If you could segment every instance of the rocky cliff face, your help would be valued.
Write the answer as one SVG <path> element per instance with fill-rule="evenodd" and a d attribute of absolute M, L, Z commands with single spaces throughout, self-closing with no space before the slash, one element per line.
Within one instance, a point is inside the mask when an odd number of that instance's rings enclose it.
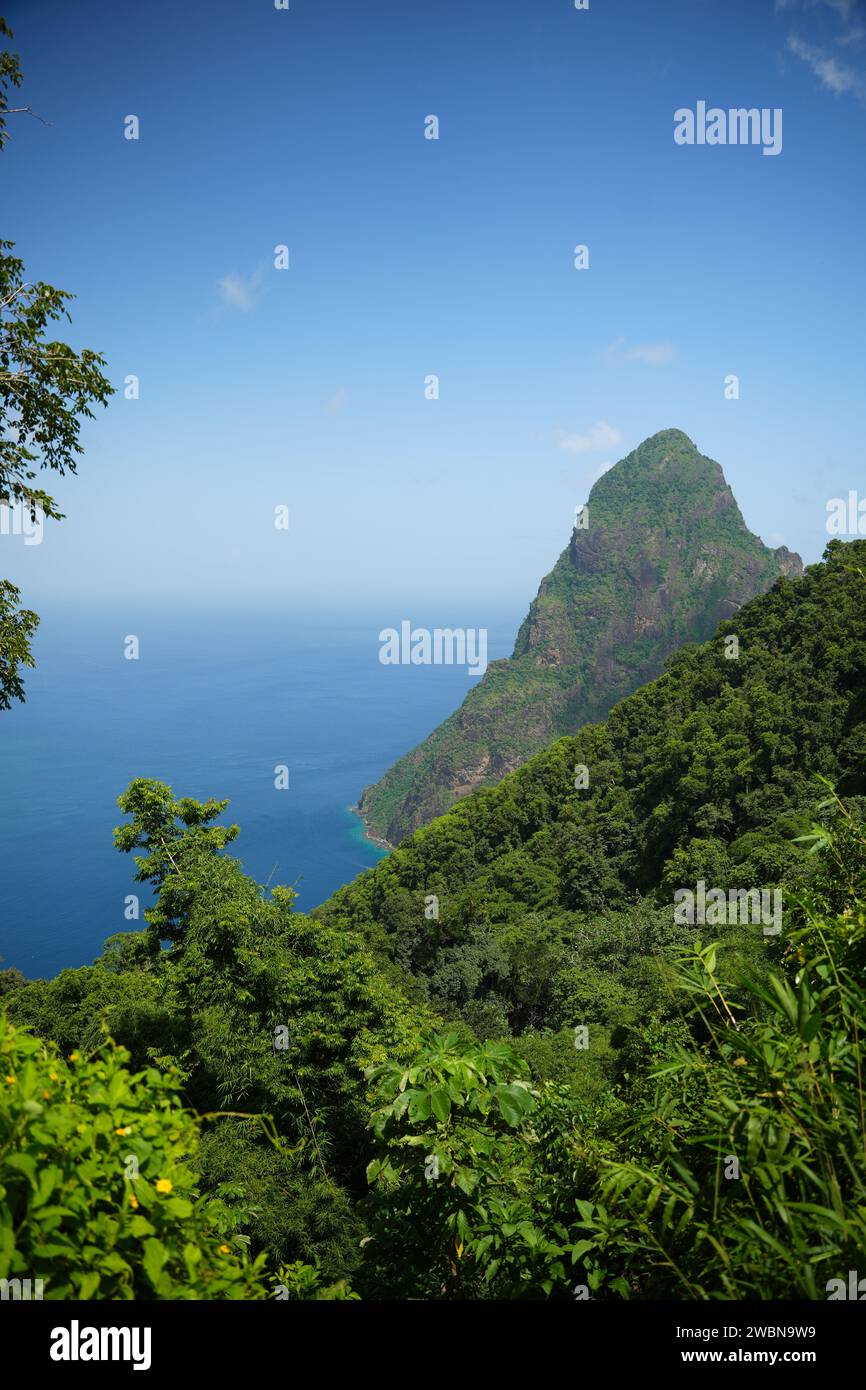
<path fill-rule="evenodd" d="M 779 576 L 802 574 L 801 558 L 782 547 L 773 552 L 748 530 L 719 464 L 701 455 L 683 432 L 668 429 L 651 437 L 601 477 L 590 493 L 586 528 L 577 528 L 550 574 L 543 580 L 518 633 L 511 659 L 494 662 L 454 714 L 362 794 L 358 808 L 371 833 L 393 845 L 479 787 L 494 783 L 556 737 L 605 716 L 617 701 L 660 673 L 669 654 L 685 642 L 705 640 L 741 604 L 769 588 Z"/>

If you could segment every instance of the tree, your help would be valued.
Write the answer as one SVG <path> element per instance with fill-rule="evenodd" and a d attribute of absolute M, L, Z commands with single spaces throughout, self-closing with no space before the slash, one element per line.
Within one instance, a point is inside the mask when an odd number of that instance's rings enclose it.
<path fill-rule="evenodd" d="M 40 281 L 27 283 L 23 260 L 12 254 L 13 243 L 0 240 L 0 505 L 21 505 L 34 521 L 38 514 L 54 519 L 63 518 L 53 498 L 36 484 L 38 470 L 48 468 L 62 475 L 76 471 L 76 458 L 84 451 L 79 439 L 81 420 L 93 417 L 93 404 L 106 404 L 114 389 L 103 374 L 104 358 L 88 348 L 77 353 L 65 343 L 47 337 L 53 322 L 66 318 L 71 321 L 67 306 L 73 295 Z M 24 698 L 21 667 L 34 665 L 30 643 L 39 619 L 33 611 L 17 609 L 19 590 L 7 581 L 0 581 L 0 710 Z M 8 139 L 6 116 L 30 109 L 9 107 L 9 90 L 20 87 L 22 79 L 17 53 L 0 52 L 0 150 Z M 0 17 L 0 35 L 11 38 L 11 31 Z"/>
<path fill-rule="evenodd" d="M 572 1260 L 563 1243 L 567 1231 L 550 1221 L 534 1160 L 545 1148 L 536 1111 L 550 1104 L 550 1089 L 541 1097 L 528 1081 L 528 1068 L 507 1043 L 498 1042 L 476 1047 L 451 1034 L 430 1038 L 407 1065 L 390 1059 L 367 1072 L 377 1106 L 370 1123 L 377 1151 L 366 1172 L 373 1190 L 369 1205 L 371 1228 L 367 1273 L 372 1291 L 380 1296 L 437 1299 L 544 1296 L 566 1285 Z"/>
<path fill-rule="evenodd" d="M 30 639 L 38 623 L 38 617 L 35 612 L 18 608 L 20 590 L 8 581 L 0 579 L 0 709 L 8 709 L 14 699 L 23 700 L 24 696 L 20 668 L 24 666 L 31 667 L 35 665 L 30 646 Z"/>
<path fill-rule="evenodd" d="M 413 1008 L 381 976 L 359 937 L 337 932 L 293 910 L 294 890 L 281 885 L 267 890 L 243 873 L 239 861 L 224 851 L 238 835 L 238 827 L 212 824 L 228 803 L 175 797 L 168 785 L 137 778 L 118 801 L 131 820 L 114 831 L 117 849 L 134 854 L 138 881 L 153 885 L 156 900 L 144 913 L 148 932 L 139 934 L 143 962 L 149 959 L 157 977 L 160 1007 L 166 1008 L 163 1048 L 147 1055 L 161 1067 L 173 1061 L 185 1072 L 185 1093 L 197 1110 L 236 1109 L 271 1116 L 280 1141 L 276 1148 L 243 1120 L 232 1122 L 204 1143 L 203 1176 L 232 1203 L 241 1202 L 247 1232 L 282 1262 L 315 1255 L 323 1275 L 333 1277 L 357 1263 L 361 1230 L 347 1194 L 363 1185 L 363 1152 L 367 1118 L 365 1068 L 388 1055 L 411 1056 L 430 1013 Z M 155 1012 L 127 988 L 125 1017 L 136 1033 L 130 1038 L 112 1009 L 107 1019 L 116 1037 L 135 1052 L 142 1023 L 150 1031 Z"/>

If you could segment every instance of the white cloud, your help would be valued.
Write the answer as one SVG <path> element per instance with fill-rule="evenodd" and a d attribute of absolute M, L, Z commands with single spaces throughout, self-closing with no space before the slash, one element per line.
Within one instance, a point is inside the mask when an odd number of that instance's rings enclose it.
<path fill-rule="evenodd" d="M 264 271 L 261 266 L 252 276 L 244 277 L 234 273 L 228 273 L 219 280 L 218 285 L 222 308 L 233 309 L 246 313 L 256 306 L 264 277 Z"/>
<path fill-rule="evenodd" d="M 824 87 L 837 96 L 849 91 L 856 91 L 862 89 L 862 80 L 858 73 L 821 49 L 807 43 L 798 37 L 793 35 L 788 38 L 787 48 L 808 65 L 819 79 Z"/>
<path fill-rule="evenodd" d="M 862 100 L 866 95 L 866 74 L 841 62 L 824 48 L 814 45 L 794 34 L 787 39 L 787 49 L 809 66 L 824 88 L 837 96 L 854 91 Z M 831 36 L 833 45 L 847 48 L 861 42 L 866 35 L 862 22 L 864 11 L 862 0 L 776 0 L 776 11 L 796 10 L 816 14 L 819 24 L 821 9 L 832 10 L 841 25 L 841 31 Z M 827 39 L 826 27 L 822 25 L 822 38 Z"/>
<path fill-rule="evenodd" d="M 662 342 L 664 343 L 639 345 L 627 350 L 625 355 L 627 359 L 640 361 L 652 366 L 664 366 L 676 356 L 675 349 L 670 342 Z"/>
<path fill-rule="evenodd" d="M 584 454 L 614 447 L 623 443 L 623 434 L 605 421 L 600 421 L 593 425 L 583 434 L 561 431 L 559 435 L 559 447 L 564 451 L 575 454 Z"/>
<path fill-rule="evenodd" d="M 605 356 L 613 360 L 639 361 L 649 366 L 658 367 L 666 365 L 676 357 L 676 348 L 669 342 L 649 343 L 626 347 L 623 338 L 619 338 L 609 345 L 605 352 Z"/>
<path fill-rule="evenodd" d="M 339 386 L 323 403 L 323 408 L 326 413 L 333 416 L 340 414 L 347 407 L 349 399 L 349 394 L 345 387 Z"/>

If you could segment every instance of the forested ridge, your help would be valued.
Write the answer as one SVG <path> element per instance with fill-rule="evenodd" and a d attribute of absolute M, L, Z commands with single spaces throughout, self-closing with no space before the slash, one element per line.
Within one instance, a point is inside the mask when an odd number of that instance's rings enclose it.
<path fill-rule="evenodd" d="M 557 741 L 495 787 L 481 791 L 415 834 L 379 865 L 336 894 L 318 913 L 327 923 L 360 931 L 381 954 L 424 980 L 424 992 L 444 1005 L 481 1000 L 504 1009 L 511 1026 L 552 1021 L 550 987 L 534 1007 L 524 992 L 511 998 L 520 953 L 548 955 L 559 932 L 567 954 L 569 933 L 578 921 L 592 934 L 606 913 L 620 922 L 650 922 L 657 907 L 667 922 L 673 889 L 703 879 L 721 889 L 794 880 L 802 870 L 794 836 L 807 823 L 815 797 L 816 773 L 832 779 L 842 795 L 862 794 L 866 751 L 866 615 L 863 543 L 831 542 L 825 563 L 810 567 L 802 580 L 783 579 L 724 622 L 710 642 L 684 647 L 671 658 L 663 675 L 617 705 L 606 721 Z M 424 902 L 431 893 L 438 899 L 438 921 L 425 921 Z"/>
<path fill-rule="evenodd" d="M 292 889 L 256 885 L 231 852 L 239 828 L 225 823 L 226 803 L 177 797 L 163 783 L 137 779 L 121 797 L 116 843 L 154 894 L 144 930 L 113 937 L 96 963 L 41 982 L 0 970 L 5 1016 L 0 1037 L 0 1279 L 39 1274 L 46 1298 L 820 1298 L 866 1255 L 866 1147 L 859 1044 L 865 1024 L 866 542 L 832 542 L 823 561 L 744 606 L 706 643 L 677 652 L 661 677 L 618 704 L 606 721 L 559 740 L 493 788 L 473 794 L 309 916 L 294 911 Z M 773 937 L 754 922 L 684 926 L 674 920 L 674 893 L 702 881 L 718 890 L 782 887 L 785 926 Z"/>

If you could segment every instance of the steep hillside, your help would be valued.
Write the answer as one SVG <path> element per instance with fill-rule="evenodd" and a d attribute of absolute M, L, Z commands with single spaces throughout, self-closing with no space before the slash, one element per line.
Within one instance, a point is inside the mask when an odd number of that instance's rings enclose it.
<path fill-rule="evenodd" d="M 710 641 L 678 651 L 662 676 L 617 704 L 606 721 L 560 739 L 496 786 L 475 793 L 411 838 L 318 910 L 331 926 L 361 931 L 381 952 L 417 979 L 435 1005 L 481 1024 L 477 1005 L 493 1005 L 499 1028 L 559 1027 L 582 1016 L 566 984 L 580 964 L 612 950 L 625 930 L 635 954 L 652 953 L 672 920 L 672 892 L 701 880 L 720 889 L 763 887 L 791 879 L 804 863 L 794 840 L 823 794 L 817 775 L 832 779 L 841 795 L 855 799 L 866 791 L 866 542 L 833 542 L 822 564 L 811 566 L 799 580 L 783 578 L 724 622 Z M 610 979 L 601 964 L 589 999 L 597 1016 L 610 1006 Z M 738 637 L 739 655 L 731 660 L 725 637 Z"/>
<path fill-rule="evenodd" d="M 511 658 L 493 663 L 455 713 L 360 796 L 359 810 L 371 832 L 393 845 L 480 786 L 492 785 L 556 737 L 604 716 L 617 701 L 660 673 L 667 657 L 685 642 L 703 640 L 743 603 L 767 589 L 780 574 L 801 574 L 801 560 L 783 547 L 773 552 L 748 530 L 719 465 L 701 455 L 683 432 L 668 429 L 653 436 L 604 475 L 590 491 L 587 528 L 575 528 L 569 544 L 541 586 L 520 629 Z"/>

